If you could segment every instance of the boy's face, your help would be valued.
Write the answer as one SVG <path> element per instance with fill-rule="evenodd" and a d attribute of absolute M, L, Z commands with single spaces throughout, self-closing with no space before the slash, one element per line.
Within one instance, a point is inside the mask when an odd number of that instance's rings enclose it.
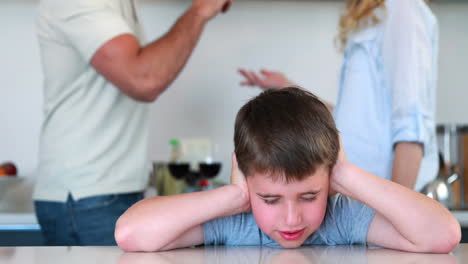
<path fill-rule="evenodd" d="M 318 168 L 314 174 L 301 181 L 296 181 L 288 183 L 281 180 L 274 182 L 268 175 L 264 174 L 256 173 L 247 178 L 247 183 L 249 191 L 252 211 L 256 221 L 261 230 L 285 248 L 295 248 L 301 246 L 306 239 L 319 227 L 322 222 L 325 215 L 328 195 L 329 177 L 329 171 L 327 167 L 322 166 Z"/>

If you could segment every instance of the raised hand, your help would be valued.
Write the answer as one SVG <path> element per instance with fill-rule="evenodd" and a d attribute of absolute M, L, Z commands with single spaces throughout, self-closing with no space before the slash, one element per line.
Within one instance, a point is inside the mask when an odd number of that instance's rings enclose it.
<path fill-rule="evenodd" d="M 206 20 L 208 20 L 212 18 L 218 14 L 218 13 L 223 12 L 223 13 L 227 12 L 232 4 L 233 0 L 193 0 L 192 5 L 192 9 L 196 11 L 196 14 L 203 16 Z"/>
<path fill-rule="evenodd" d="M 293 86 L 297 86 L 288 80 L 283 73 L 265 70 L 261 70 L 258 75 L 256 72 L 247 70 L 242 68 L 238 70 L 241 75 L 245 77 L 245 80 L 240 83 L 243 86 L 257 86 L 263 89 L 278 89 Z"/>

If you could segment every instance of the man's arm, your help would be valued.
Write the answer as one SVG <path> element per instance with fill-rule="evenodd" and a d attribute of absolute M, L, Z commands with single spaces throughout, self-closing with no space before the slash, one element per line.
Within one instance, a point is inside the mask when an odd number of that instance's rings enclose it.
<path fill-rule="evenodd" d="M 422 145 L 418 143 L 406 142 L 400 142 L 396 144 L 394 151 L 394 156 L 392 172 L 392 181 L 393 181 L 411 189 L 413 189 L 416 183 L 423 156 L 423 149 Z"/>
<path fill-rule="evenodd" d="M 95 69 L 124 93 L 137 100 L 147 102 L 153 101 L 171 84 L 188 60 L 199 38 L 207 21 L 213 17 L 231 2 L 230 0 L 194 0 L 192 5 L 178 20 L 166 35 L 144 47 L 140 47 L 139 41 L 131 34 L 120 35 L 105 43 L 95 54 L 90 61 Z"/>
<path fill-rule="evenodd" d="M 346 161 L 345 158 L 340 158 L 332 173 L 331 184 L 333 189 L 338 192 L 361 202 L 375 210 L 376 214 L 370 225 L 367 237 L 368 243 L 388 248 L 414 252 L 422 252 L 445 253 L 452 251 L 459 243 L 461 236 L 461 230 L 458 221 L 446 208 L 436 201 L 426 196 L 404 187 L 399 184 L 389 181 L 371 174 Z"/>

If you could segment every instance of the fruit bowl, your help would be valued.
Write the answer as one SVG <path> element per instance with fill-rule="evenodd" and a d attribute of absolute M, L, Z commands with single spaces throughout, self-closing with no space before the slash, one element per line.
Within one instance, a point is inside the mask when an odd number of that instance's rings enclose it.
<path fill-rule="evenodd" d="M 23 178 L 22 177 L 12 176 L 4 176 L 0 177 L 0 200 L 2 200 L 2 198 L 9 190 L 13 189 L 20 184 L 23 180 Z"/>

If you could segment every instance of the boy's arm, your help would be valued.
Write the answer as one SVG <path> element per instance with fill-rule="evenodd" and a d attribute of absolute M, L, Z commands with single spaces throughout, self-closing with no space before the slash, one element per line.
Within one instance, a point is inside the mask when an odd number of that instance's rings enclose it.
<path fill-rule="evenodd" d="M 149 198 L 139 202 L 127 210 L 119 219 L 116 224 L 115 237 L 118 244 L 121 248 L 127 251 L 155 251 L 166 250 L 203 244 L 204 237 L 201 224 L 210 220 L 221 217 L 236 214 L 244 211 L 246 200 L 242 191 L 237 185 L 231 184 L 214 190 L 192 193 L 170 196 Z"/>
<path fill-rule="evenodd" d="M 334 190 L 353 199 L 360 201 L 375 210 L 376 214 L 370 225 L 367 237 L 368 243 L 388 248 L 416 252 L 425 252 L 444 253 L 452 251 L 459 243 L 461 236 L 461 230 L 458 221 L 448 210 L 435 200 L 395 183 L 369 173 L 346 161 L 343 153 L 332 171 L 331 185 Z"/>
<path fill-rule="evenodd" d="M 119 246 L 126 251 L 159 251 L 192 246 L 203 244 L 204 236 L 201 224 L 210 220 L 217 218 L 241 213 L 250 210 L 250 201 L 246 181 L 244 176 L 237 166 L 237 162 L 234 152 L 232 156 L 231 184 L 213 190 L 169 196 L 155 197 L 143 200 L 130 207 L 118 220 L 116 224 L 115 237 Z"/>

